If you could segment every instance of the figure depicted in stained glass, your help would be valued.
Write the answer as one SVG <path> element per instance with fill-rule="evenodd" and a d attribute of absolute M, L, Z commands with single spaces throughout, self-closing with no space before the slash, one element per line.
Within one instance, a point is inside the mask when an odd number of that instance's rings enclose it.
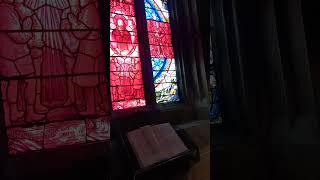
<path fill-rule="evenodd" d="M 134 21 L 131 21 L 127 19 L 124 15 L 117 15 L 119 14 L 112 16 L 115 27 L 115 28 L 111 33 L 111 41 L 114 42 L 120 42 L 118 43 L 111 43 L 110 46 L 113 49 L 117 56 L 125 56 L 123 57 L 129 56 L 129 57 L 135 52 L 138 47 L 136 43 L 136 36 L 131 36 L 130 32 L 126 28 L 130 25 L 127 23 L 132 23 L 133 26 L 135 26 Z"/>
<path fill-rule="evenodd" d="M 42 49 L 42 53 L 41 76 L 50 76 L 57 75 L 66 74 L 66 63 L 64 59 L 63 48 L 63 40 L 60 32 L 55 31 L 60 29 L 61 19 L 61 13 L 63 13 L 63 9 L 66 9 L 69 5 L 68 0 L 53 0 L 49 1 L 33 0 L 26 0 L 25 4 L 26 8 L 28 8 L 34 11 L 42 26 L 42 30 L 47 30 L 42 33 L 42 40 L 43 44 Z M 42 104 L 51 107 L 56 107 L 63 106 L 67 99 L 67 90 L 65 86 L 66 82 L 66 78 L 47 78 L 41 80 L 41 96 Z M 57 89 L 59 86 L 59 90 Z"/>
<path fill-rule="evenodd" d="M 37 74 L 35 66 L 39 65 L 38 61 L 32 58 L 34 51 L 30 47 L 32 44 L 33 33 L 29 32 L 5 33 L 0 33 L 0 41 L 6 45 L 0 47 L 0 65 L 1 75 L 6 77 L 15 76 L 31 76 Z M 4 105 L 9 107 L 5 107 L 5 109 L 9 110 L 9 116 L 7 116 L 13 124 L 24 124 L 23 120 L 28 121 L 40 120 L 45 116 L 38 114 L 45 111 L 48 109 L 40 104 L 40 97 L 36 95 L 36 80 L 32 79 L 27 80 L 17 80 L 6 84 L 8 89 L 6 93 L 8 101 Z M 5 15 L 1 17 L 0 24 L 0 28 L 6 30 L 12 29 L 21 30 L 30 30 L 32 26 L 37 27 L 37 22 L 34 16 L 25 18 L 23 21 L 13 6 L 6 4 L 0 4 L 0 12 Z M 21 26 L 20 22 L 23 22 Z"/>
<path fill-rule="evenodd" d="M 1 80 L 1 100 L 3 101 L 10 153 L 16 153 L 31 150 L 37 150 L 78 143 L 85 143 L 87 133 L 84 127 L 87 117 L 90 117 L 90 141 L 101 140 L 108 138 L 106 131 L 107 120 L 101 121 L 95 117 L 105 117 L 109 110 L 107 88 L 105 72 L 105 62 L 100 32 L 100 18 L 98 12 L 98 0 L 16 0 L 14 1 L 0 1 L 0 41 L 6 46 L 0 46 L 0 76 L 4 76 L 6 80 Z M 35 122 L 43 122 L 40 126 L 32 124 Z M 17 125 L 25 125 L 22 127 L 11 127 Z M 76 120 L 72 124 L 69 120 Z M 68 136 L 63 135 L 68 132 Z M 75 138 L 79 135 L 80 139 Z"/>
<path fill-rule="evenodd" d="M 133 2 L 125 1 L 124 3 L 112 0 L 111 3 L 111 20 L 110 28 L 111 26 L 110 35 L 110 81 L 113 105 L 113 109 L 122 109 L 136 107 L 145 105 L 144 97 L 144 93 L 140 60 L 139 56 L 138 41 L 136 33 L 136 25 Z"/>
<path fill-rule="evenodd" d="M 77 57 L 75 63 L 72 73 L 75 74 L 82 74 L 86 73 L 95 72 L 100 73 L 105 72 L 105 62 L 103 49 L 103 45 L 102 41 L 100 37 L 100 32 L 95 30 L 101 27 L 100 22 L 96 19 L 99 19 L 98 9 L 97 4 L 90 4 L 81 10 L 80 15 L 78 20 L 75 15 L 71 18 L 77 20 L 74 22 L 78 24 L 83 23 L 88 31 L 75 32 L 74 35 L 76 38 L 75 42 L 79 45 L 79 52 Z M 97 75 L 89 75 L 87 76 L 74 76 L 73 81 L 75 84 L 76 100 L 77 106 L 80 110 L 80 115 L 93 115 L 97 113 L 96 111 L 98 107 L 99 109 L 98 111 L 102 112 L 106 110 L 107 103 L 106 102 L 107 99 L 101 97 L 101 93 L 106 95 L 106 90 L 102 90 L 105 92 L 100 91 L 98 87 L 99 87 L 101 83 L 105 84 L 106 83 L 105 79 L 101 79 L 101 76 Z"/>
<path fill-rule="evenodd" d="M 20 81 L 10 81 L 7 85 L 11 91 L 7 91 L 9 99 L 6 103 L 6 109 L 12 112 L 10 117 L 12 121 L 22 124 L 28 121 L 37 121 L 44 120 L 46 114 L 55 109 L 68 107 L 76 102 L 81 115 L 96 114 L 95 103 L 98 103 L 99 112 L 106 113 L 106 98 L 101 97 L 107 93 L 102 91 L 105 86 L 105 78 L 96 74 L 105 72 L 103 49 L 99 31 L 101 27 L 97 1 L 52 0 L 26 0 L 24 1 L 0 2 L 1 17 L 0 22 L 1 25 L 0 30 L 10 31 L 6 33 L 0 33 L 1 41 L 9 45 L 0 48 L 1 68 L 1 74 L 6 77 L 21 76 Z M 86 76 L 77 76 L 84 73 L 93 73 L 96 75 Z M 68 75 L 66 78 L 60 75 Z M 28 80 L 22 79 L 28 76 Z M 65 111 L 61 109 L 61 114 Z"/>

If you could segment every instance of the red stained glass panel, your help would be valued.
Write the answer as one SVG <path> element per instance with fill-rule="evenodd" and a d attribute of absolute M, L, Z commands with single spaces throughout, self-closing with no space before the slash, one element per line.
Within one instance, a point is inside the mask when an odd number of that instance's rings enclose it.
<path fill-rule="evenodd" d="M 92 141 L 90 142 L 96 141 L 100 141 L 105 140 L 110 138 L 110 123 L 109 125 L 110 119 L 107 117 L 102 117 L 93 119 L 91 118 L 86 120 L 86 127 L 87 141 Z"/>
<path fill-rule="evenodd" d="M 138 42 L 138 37 L 136 31 L 136 22 L 134 10 L 133 1 L 122 1 L 122 2 L 111 0 L 110 31 L 110 77 L 110 81 L 112 104 L 114 110 L 131 108 L 145 105 L 144 94 L 143 80 L 142 76 Z"/>
<path fill-rule="evenodd" d="M 147 20 L 147 28 L 149 32 L 159 33 L 164 34 L 171 34 L 171 30 L 170 25 L 169 23 L 161 22 L 149 20 Z"/>
<path fill-rule="evenodd" d="M 141 84 L 142 80 L 142 72 L 138 71 L 121 72 L 121 71 L 119 72 L 112 72 L 110 79 L 110 85 L 113 86 L 126 86 L 139 85 L 143 85 Z"/>
<path fill-rule="evenodd" d="M 120 14 L 110 14 L 110 29 L 113 30 L 117 30 L 114 32 L 121 31 L 136 32 L 136 18 L 133 16 L 128 16 Z"/>
<path fill-rule="evenodd" d="M 135 12 L 133 4 L 126 3 L 122 3 L 118 1 L 112 0 L 110 2 L 110 13 L 117 14 L 119 14 L 131 16 L 135 16 Z"/>
<path fill-rule="evenodd" d="M 172 42 L 171 35 L 169 34 L 152 33 L 150 31 L 149 36 L 149 44 L 151 45 L 168 46 L 172 46 Z"/>
<path fill-rule="evenodd" d="M 75 31 L 73 32 L 60 32 L 61 36 L 56 36 L 54 40 L 50 39 L 45 39 L 44 33 L 37 32 L 33 33 L 32 38 L 27 42 L 21 43 L 18 38 L 21 34 L 17 32 L 9 33 L 0 32 L 0 41 L 7 44 L 7 46 L 0 46 L 0 75 L 7 77 L 35 77 L 46 76 L 69 75 L 73 75 L 87 73 L 101 73 L 105 72 L 105 62 L 103 48 L 103 44 L 98 31 L 90 32 L 92 31 Z M 73 35 L 79 33 L 84 33 L 84 36 L 80 39 Z M 31 48 L 30 43 L 36 45 Z M 47 36 L 51 36 L 57 35 L 54 33 Z M 16 37 L 18 39 L 13 39 L 12 37 Z"/>
<path fill-rule="evenodd" d="M 18 1 L 0 1 L 0 41 L 6 46 L 0 46 L 0 76 L 4 77 L 0 82 L 5 121 L 9 142 L 10 153 L 19 153 L 32 150 L 40 150 L 46 148 L 56 148 L 60 146 L 86 142 L 86 127 L 91 133 L 91 141 L 104 140 L 108 138 L 101 127 L 107 127 L 108 119 L 100 123 L 93 119 L 91 124 L 87 123 L 86 119 L 94 117 L 98 118 L 108 116 L 111 112 L 107 85 L 105 57 L 103 45 L 101 38 L 101 25 L 97 0 L 81 0 L 77 1 L 71 0 L 22 0 Z M 60 134 L 69 134 L 66 137 Z M 56 134 L 49 133 L 54 130 Z"/>
<path fill-rule="evenodd" d="M 51 122 L 56 121 L 79 119 L 89 116 L 104 116 L 110 112 L 108 108 L 109 104 L 108 100 L 107 87 L 105 75 L 84 75 L 82 76 L 58 77 L 54 78 L 15 80 L 3 81 L 1 82 L 2 92 L 2 100 L 4 105 L 6 125 L 7 127 L 19 125 L 27 125 L 31 123 Z"/>
<path fill-rule="evenodd" d="M 10 154 L 18 154 L 23 153 L 29 151 L 33 151 L 37 150 L 57 148 L 57 147 L 70 145 L 79 144 L 87 142 L 104 141 L 110 138 L 110 118 L 106 116 L 105 117 L 93 118 L 89 118 L 85 120 L 78 120 L 59 122 L 51 123 L 43 125 L 38 126 L 34 126 L 27 128 L 18 127 L 14 128 L 8 128 L 7 132 L 8 138 L 8 145 Z"/>
<path fill-rule="evenodd" d="M 9 153 L 11 154 L 15 154 L 28 151 L 41 150 L 43 147 L 43 140 L 44 126 L 33 126 L 35 127 L 26 128 L 22 128 L 18 127 L 16 128 L 11 128 L 7 130 L 8 142 Z"/>
<path fill-rule="evenodd" d="M 85 125 L 84 121 L 66 121 L 64 122 L 52 123 L 45 126 L 44 141 L 44 148 L 46 149 L 55 148 L 59 146 L 70 145 L 74 144 L 85 143 L 86 141 L 86 132 Z"/>
<path fill-rule="evenodd" d="M 120 72 L 137 71 L 141 71 L 141 60 L 139 58 L 123 57 L 111 57 L 110 60 L 110 71 L 115 72 Z"/>
<path fill-rule="evenodd" d="M 94 0 L 90 1 L 84 0 L 77 1 L 69 0 L 22 0 L 16 3 L 13 1 L 5 1 L 0 4 L 1 19 L 0 20 L 0 30 L 59 30 L 82 29 L 100 29 L 101 25 L 99 13 L 98 8 L 98 0 Z"/>
<path fill-rule="evenodd" d="M 129 86 L 124 86 L 112 87 L 111 85 L 111 89 L 112 97 L 113 101 L 116 102 L 126 101 L 130 102 L 130 100 L 139 99 L 144 99 L 144 92 L 143 85 L 127 85 Z"/>
<path fill-rule="evenodd" d="M 145 106 L 146 104 L 145 100 L 143 99 L 133 99 L 125 101 L 113 102 L 113 109 L 126 109 L 133 108 L 141 106 Z"/>
<path fill-rule="evenodd" d="M 136 37 L 138 37 L 136 32 L 122 31 L 116 31 L 110 30 L 110 41 L 112 42 L 129 43 L 129 44 L 132 43 L 137 44 L 138 42 L 138 38 Z"/>
<path fill-rule="evenodd" d="M 164 58 L 174 58 L 173 48 L 170 46 L 162 46 L 150 45 L 150 49 L 151 57 Z"/>
<path fill-rule="evenodd" d="M 132 44 L 116 42 L 110 42 L 110 58 L 117 57 L 123 57 L 121 58 L 128 57 L 139 57 L 139 49 L 138 44 Z"/>
<path fill-rule="evenodd" d="M 114 0 L 112 1 L 123 3 L 130 4 L 134 4 L 134 0 Z"/>

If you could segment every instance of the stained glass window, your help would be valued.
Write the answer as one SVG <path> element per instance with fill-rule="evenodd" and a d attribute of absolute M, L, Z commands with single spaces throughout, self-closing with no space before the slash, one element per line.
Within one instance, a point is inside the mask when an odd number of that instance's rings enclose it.
<path fill-rule="evenodd" d="M 106 69 L 106 61 L 104 49 L 104 43 L 101 38 L 102 26 L 99 10 L 99 0 L 28 0 L 0 1 L 0 42 L 5 45 L 0 46 L 0 78 L 1 102 L 4 109 L 4 117 L 10 155 L 24 152 L 56 148 L 68 145 L 81 144 L 109 139 L 109 123 L 111 111 L 111 106 L 115 110 L 146 106 L 145 93 L 145 85 L 143 74 L 142 62 L 151 61 L 156 98 L 156 103 L 165 103 L 179 100 L 177 82 L 176 63 L 173 50 L 168 8 L 164 0 L 144 0 L 147 25 L 147 34 L 138 34 L 137 28 L 141 25 L 137 24 L 134 0 L 110 0 L 110 56 L 109 60 L 110 66 L 108 73 Z M 150 51 L 150 59 L 141 58 L 139 46 L 144 51 Z M 138 38 L 142 36 L 148 37 L 149 43 L 141 44 Z M 110 79 L 107 79 L 106 73 L 110 74 Z"/>
<path fill-rule="evenodd" d="M 114 110 L 124 109 L 141 106 L 145 106 L 146 104 L 144 96 L 144 88 L 142 75 L 141 62 L 139 53 L 139 49 L 136 20 L 133 0 L 110 0 L 110 64 L 110 79 L 112 106 Z"/>
<path fill-rule="evenodd" d="M 176 65 L 172 44 L 172 38 L 170 25 L 169 20 L 169 14 L 166 0 L 144 0 L 146 17 L 147 21 L 147 27 L 149 40 L 149 44 L 151 57 L 153 72 L 153 76 L 157 103 L 163 103 L 179 101 L 177 80 Z"/>
<path fill-rule="evenodd" d="M 111 110 L 108 105 L 108 91 L 106 75 L 105 55 L 103 51 L 103 43 L 100 37 L 101 26 L 98 8 L 98 0 L 82 0 L 78 1 L 70 0 L 21 0 L 17 1 L 0 1 L 0 42 L 5 45 L 0 45 L 0 72 L 1 100 L 4 110 L 4 117 L 8 140 L 9 154 L 22 153 L 28 151 L 56 148 L 67 145 L 80 144 L 96 141 L 103 141 L 109 139 L 109 115 Z"/>

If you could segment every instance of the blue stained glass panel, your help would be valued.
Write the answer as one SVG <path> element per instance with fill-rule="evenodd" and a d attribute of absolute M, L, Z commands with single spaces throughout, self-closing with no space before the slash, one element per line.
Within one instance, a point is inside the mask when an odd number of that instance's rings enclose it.
<path fill-rule="evenodd" d="M 172 44 L 171 30 L 169 22 L 169 14 L 166 0 L 145 0 L 145 6 L 146 18 L 148 26 L 148 34 L 150 50 L 151 59 L 153 71 L 153 78 L 155 87 L 156 99 L 156 103 L 166 103 L 170 102 L 179 101 L 177 79 L 176 66 Z"/>
<path fill-rule="evenodd" d="M 168 11 L 168 7 L 167 0 L 145 0 L 145 8 L 155 9 L 159 11 L 166 11 L 166 12 Z"/>
<path fill-rule="evenodd" d="M 170 102 L 179 101 L 178 91 L 178 87 L 176 83 L 163 83 L 159 84 L 155 84 L 156 100 L 157 103 L 165 103 Z"/>
<path fill-rule="evenodd" d="M 163 79 L 163 76 L 170 75 L 170 76 L 172 79 L 173 80 L 169 82 L 176 82 L 176 72 L 175 61 L 174 59 L 164 58 L 152 58 L 153 76 L 155 83 L 157 83 L 158 79 L 162 77 Z"/>
<path fill-rule="evenodd" d="M 155 9 L 145 8 L 146 14 L 146 19 L 151 20 L 153 20 L 161 22 L 169 22 L 169 14 L 168 12 L 160 11 Z"/>

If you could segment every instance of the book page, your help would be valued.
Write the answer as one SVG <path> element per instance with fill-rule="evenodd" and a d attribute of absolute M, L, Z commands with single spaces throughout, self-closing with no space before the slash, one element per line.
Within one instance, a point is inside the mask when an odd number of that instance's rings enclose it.
<path fill-rule="evenodd" d="M 136 158 L 140 166 L 143 167 L 146 165 L 144 164 L 149 164 L 148 160 L 149 159 L 145 157 L 148 157 L 148 147 L 145 140 L 143 135 L 141 131 L 141 129 L 137 129 L 133 131 L 132 131 L 127 134 L 128 140 L 136 156 Z"/>
<path fill-rule="evenodd" d="M 155 134 L 159 142 L 161 147 L 162 147 L 162 151 L 164 151 L 165 155 L 166 158 L 170 158 L 188 150 L 187 148 L 176 132 L 173 128 L 169 123 L 163 123 L 165 124 L 161 124 L 155 125 L 152 127 Z"/>
<path fill-rule="evenodd" d="M 127 136 L 132 148 L 135 153 L 140 166 L 141 167 L 145 167 L 155 163 L 159 161 L 165 157 L 160 153 L 159 148 L 160 150 L 160 145 L 157 140 L 150 125 L 149 125 L 142 127 L 133 131 L 129 132 Z"/>

